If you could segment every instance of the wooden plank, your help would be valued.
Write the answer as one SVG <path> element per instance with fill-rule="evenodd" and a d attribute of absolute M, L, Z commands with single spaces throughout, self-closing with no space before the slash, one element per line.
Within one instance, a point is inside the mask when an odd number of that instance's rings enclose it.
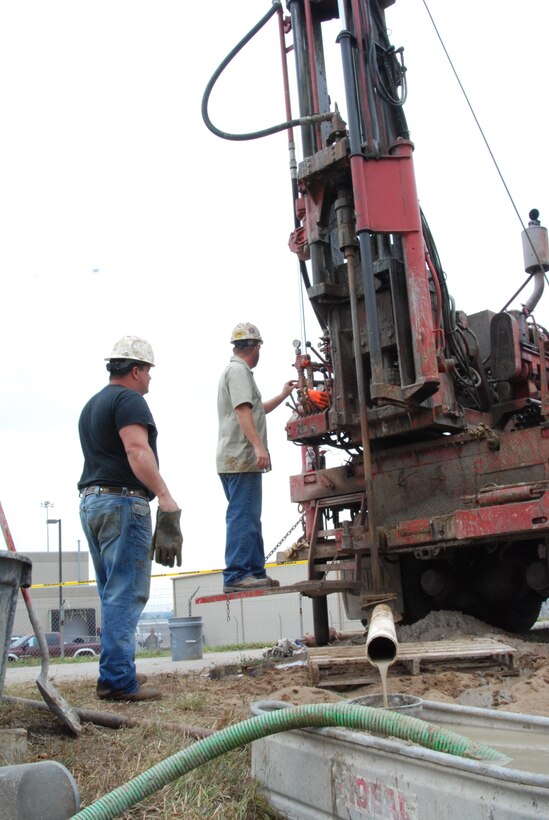
<path fill-rule="evenodd" d="M 491 660 L 506 664 L 512 669 L 516 649 L 489 638 L 471 638 L 458 640 L 428 641 L 399 645 L 399 652 L 397 660 L 389 669 L 389 673 L 403 664 L 410 674 L 420 674 L 421 662 L 462 661 L 480 660 Z M 360 685 L 377 679 L 377 672 L 365 655 L 365 644 L 346 647 L 325 647 L 309 649 L 309 667 L 311 678 L 315 685 L 322 687 Z M 330 670 L 340 674 L 326 674 Z M 349 674 L 344 674 L 347 667 Z"/>
<path fill-rule="evenodd" d="M 516 654 L 516 649 L 492 639 L 480 638 L 456 640 L 430 641 L 411 643 L 400 643 L 398 649 L 398 660 L 411 660 L 418 657 L 433 659 L 440 659 L 458 657 L 468 655 L 472 656 L 479 653 L 508 654 Z M 352 646 L 342 647 L 337 646 L 309 648 L 309 657 L 316 659 L 324 658 L 328 659 L 341 658 L 364 660 L 366 649 L 365 644 L 357 644 Z"/>
<path fill-rule="evenodd" d="M 337 646 L 330 647 L 308 648 L 308 654 L 309 658 L 328 658 L 330 659 L 340 657 L 365 659 L 365 644 L 359 644 L 357 645 L 341 647 Z"/>
<path fill-rule="evenodd" d="M 366 663 L 370 666 L 372 666 L 363 655 L 362 657 L 344 658 L 339 657 L 331 658 L 321 657 L 323 658 L 314 658 L 309 662 L 313 663 L 320 668 L 325 668 L 345 666 L 351 666 L 354 664 L 362 665 Z"/>
<path fill-rule="evenodd" d="M 379 675 L 370 677 L 366 676 L 353 676 L 342 675 L 331 678 L 319 679 L 318 683 L 312 684 L 322 689 L 349 687 L 356 687 L 363 686 L 367 684 L 371 684 L 380 683 Z"/>

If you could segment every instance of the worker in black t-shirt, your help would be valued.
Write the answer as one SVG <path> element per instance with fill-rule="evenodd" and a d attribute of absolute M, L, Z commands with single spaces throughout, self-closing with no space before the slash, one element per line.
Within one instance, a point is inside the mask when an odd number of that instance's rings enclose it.
<path fill-rule="evenodd" d="M 154 358 L 150 343 L 138 337 L 125 335 L 115 346 L 107 361 L 110 383 L 89 400 L 82 411 L 79 422 L 79 434 L 84 457 L 84 467 L 78 486 L 81 498 L 80 515 L 94 565 L 101 604 L 101 650 L 97 694 L 101 699 L 137 701 L 161 698 L 160 690 L 142 687 L 145 677 L 137 674 L 134 660 L 137 623 L 149 596 L 152 558 L 165 566 L 181 565 L 182 536 L 180 526 L 181 512 L 159 472 L 156 444 L 157 429 L 144 396 L 148 392 Z M 153 536 L 149 502 L 158 497 L 156 525 Z"/>

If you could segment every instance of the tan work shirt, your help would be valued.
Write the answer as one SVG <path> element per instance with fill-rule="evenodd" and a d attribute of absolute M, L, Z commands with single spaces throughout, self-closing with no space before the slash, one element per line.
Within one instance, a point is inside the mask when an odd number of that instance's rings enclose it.
<path fill-rule="evenodd" d="M 219 382 L 217 407 L 218 407 L 219 430 L 216 460 L 218 473 L 261 472 L 257 467 L 254 449 L 242 431 L 234 409 L 242 404 L 250 404 L 256 429 L 266 449 L 267 447 L 267 435 L 266 418 L 260 393 L 251 370 L 246 362 L 238 356 L 232 356 L 229 364 L 224 371 Z"/>

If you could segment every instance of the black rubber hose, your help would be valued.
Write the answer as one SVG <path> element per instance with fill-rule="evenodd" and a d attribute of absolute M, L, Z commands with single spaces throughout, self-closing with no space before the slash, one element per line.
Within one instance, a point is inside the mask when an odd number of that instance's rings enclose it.
<path fill-rule="evenodd" d="M 209 81 L 203 94 L 201 110 L 203 119 L 208 129 L 217 136 L 226 140 L 243 141 L 257 139 L 274 134 L 292 127 L 314 124 L 332 118 L 330 113 L 294 119 L 259 131 L 240 134 L 229 133 L 221 130 L 214 126 L 208 114 L 209 97 L 218 78 L 232 60 L 241 50 L 282 6 L 280 0 L 273 0 L 272 8 L 259 21 L 240 41 L 225 58 L 216 70 Z"/>

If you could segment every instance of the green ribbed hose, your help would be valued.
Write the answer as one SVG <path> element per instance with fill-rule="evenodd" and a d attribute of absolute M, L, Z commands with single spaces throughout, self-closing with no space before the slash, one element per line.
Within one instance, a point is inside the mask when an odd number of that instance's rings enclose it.
<path fill-rule="evenodd" d="M 472 759 L 503 763 L 510 759 L 491 747 L 474 742 L 456 733 L 444 730 L 428 722 L 392 711 L 345 703 L 325 703 L 277 709 L 225 728 L 164 760 L 101 798 L 73 816 L 73 820 L 107 820 L 115 817 L 193 769 L 229 751 L 266 736 L 298 728 L 337 726 L 355 730 L 364 730 L 399 738 L 419 744 L 430 749 Z"/>

